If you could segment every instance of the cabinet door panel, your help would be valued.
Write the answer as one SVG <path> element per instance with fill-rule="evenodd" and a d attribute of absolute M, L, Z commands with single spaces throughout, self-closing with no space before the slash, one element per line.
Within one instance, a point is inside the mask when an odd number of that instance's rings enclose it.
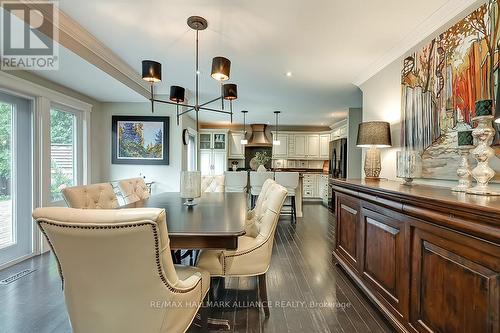
<path fill-rule="evenodd" d="M 500 275 L 499 270 L 500 262 L 497 257 L 492 257 L 493 252 L 498 254 L 498 247 L 489 253 L 478 253 L 474 248 L 475 243 L 480 246 L 481 241 L 466 241 L 467 245 L 437 236 L 415 228 L 413 232 L 412 267 L 412 275 L 411 323 L 421 332 L 445 332 L 449 333 L 462 332 L 499 332 Z"/>
<path fill-rule="evenodd" d="M 212 154 L 211 150 L 201 150 L 200 153 L 200 168 L 201 174 L 202 176 L 206 176 L 211 175 L 212 171 Z"/>
<path fill-rule="evenodd" d="M 307 138 L 307 157 L 316 159 L 319 158 L 320 152 L 320 140 L 319 135 L 315 134 L 317 135 L 308 135 Z"/>
<path fill-rule="evenodd" d="M 408 271 L 403 267 L 407 267 L 407 259 L 405 255 L 404 227 L 403 216 L 393 212 L 389 213 L 385 209 L 380 209 L 376 212 L 362 207 L 363 249 L 361 264 L 364 279 L 373 286 L 380 296 L 384 298 L 395 311 L 402 315 L 407 312 L 407 302 L 406 302 L 408 291 Z M 398 216 L 401 220 L 394 218 Z"/>
<path fill-rule="evenodd" d="M 223 151 L 218 151 L 214 150 L 213 153 L 213 175 L 223 175 L 226 170 L 227 162 L 227 156 L 225 152 Z"/>
<path fill-rule="evenodd" d="M 234 132 L 230 134 L 229 138 L 230 142 L 229 147 L 229 158 L 244 158 L 244 147 L 241 143 L 241 141 L 244 137 L 244 133 L 234 133 Z"/>
<path fill-rule="evenodd" d="M 329 148 L 330 136 L 329 134 L 325 134 L 320 136 L 320 158 L 324 159 L 328 159 L 329 157 Z"/>
<path fill-rule="evenodd" d="M 306 136 L 304 135 L 295 135 L 293 136 L 294 142 L 294 157 L 305 157 L 306 155 Z"/>
<path fill-rule="evenodd" d="M 336 240 L 337 240 L 336 247 L 338 251 L 355 269 L 357 269 L 358 257 L 358 239 L 359 217 L 359 202 L 358 200 L 341 195 L 339 195 L 337 201 L 338 217 L 337 221 Z"/>

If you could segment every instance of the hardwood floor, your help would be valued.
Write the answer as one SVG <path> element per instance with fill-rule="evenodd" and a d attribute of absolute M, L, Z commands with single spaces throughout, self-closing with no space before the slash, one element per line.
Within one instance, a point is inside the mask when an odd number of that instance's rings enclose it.
<path fill-rule="evenodd" d="M 276 235 L 271 267 L 267 275 L 267 286 L 270 305 L 270 317 L 266 319 L 263 310 L 257 307 L 258 295 L 257 278 L 229 278 L 216 280 L 215 285 L 216 298 L 209 311 L 210 317 L 226 319 L 231 323 L 231 332 L 267 332 L 272 333 L 295 332 L 393 332 L 381 315 L 355 286 L 342 270 L 332 263 L 332 245 L 334 232 L 333 215 L 323 206 L 316 204 L 305 204 L 304 209 L 304 217 L 299 219 L 296 225 L 291 224 L 289 215 L 282 217 Z M 55 260 L 51 255 L 46 254 L 23 262 L 0 272 L 0 280 L 27 267 L 36 271 L 8 285 L 0 285 L 0 333 L 12 333 L 35 332 L 39 333 L 58 332 L 71 332 Z M 188 332 L 200 332 L 200 329 L 193 325 Z"/>

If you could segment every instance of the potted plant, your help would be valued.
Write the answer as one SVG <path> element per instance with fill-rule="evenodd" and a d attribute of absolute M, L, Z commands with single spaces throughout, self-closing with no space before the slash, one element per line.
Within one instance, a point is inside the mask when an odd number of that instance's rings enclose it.
<path fill-rule="evenodd" d="M 255 160 L 258 166 L 257 170 L 261 170 L 264 169 L 263 171 L 265 171 L 265 165 L 267 163 L 271 160 L 271 157 L 267 155 L 267 152 L 256 152 L 255 156 Z"/>

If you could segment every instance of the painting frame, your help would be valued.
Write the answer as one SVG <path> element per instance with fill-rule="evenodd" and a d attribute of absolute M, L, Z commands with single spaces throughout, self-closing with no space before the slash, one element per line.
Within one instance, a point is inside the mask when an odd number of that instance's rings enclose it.
<path fill-rule="evenodd" d="M 112 164 L 152 165 L 169 165 L 170 129 L 170 117 L 166 116 L 137 116 L 117 115 L 112 117 Z M 120 145 L 124 143 L 120 141 L 119 131 L 121 123 L 131 123 L 135 124 L 146 123 L 153 123 L 157 128 L 161 128 L 161 157 L 140 157 L 118 156 L 122 152 Z M 141 145 L 145 145 L 143 141 Z"/>

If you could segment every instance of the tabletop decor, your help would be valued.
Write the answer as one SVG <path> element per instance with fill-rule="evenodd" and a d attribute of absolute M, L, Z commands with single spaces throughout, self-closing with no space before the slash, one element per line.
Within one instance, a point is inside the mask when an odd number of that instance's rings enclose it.
<path fill-rule="evenodd" d="M 457 179 L 457 169 L 462 162 L 456 143 L 458 131 L 457 125 L 461 120 L 472 129 L 473 118 L 491 110 L 491 105 L 498 85 L 496 72 L 499 64 L 499 50 L 497 42 L 500 31 L 499 19 L 500 1 L 488 0 L 476 5 L 446 30 L 434 36 L 420 48 L 408 54 L 404 59 L 401 72 L 402 100 L 401 116 L 403 147 L 420 152 L 422 159 L 422 178 L 432 179 L 453 180 Z M 500 181 L 500 160 L 495 159 L 490 162 L 490 167 L 498 173 L 491 181 Z M 500 157 L 500 135 L 493 140 L 492 145 Z M 482 101 L 476 109 L 475 101 Z"/>
<path fill-rule="evenodd" d="M 413 179 L 419 176 L 418 171 L 418 165 L 419 165 L 418 161 L 419 157 L 418 152 L 414 151 L 404 150 L 397 152 L 397 177 L 404 180 L 403 185 L 412 185 Z"/>
<path fill-rule="evenodd" d="M 476 102 L 476 113 L 481 114 L 472 119 L 478 125 L 472 132 L 473 137 L 477 139 L 478 143 L 472 152 L 473 156 L 477 160 L 478 164 L 472 171 L 472 175 L 478 184 L 475 186 L 466 190 L 466 193 L 482 195 L 500 195 L 500 192 L 493 191 L 488 185 L 490 180 L 495 176 L 495 172 L 489 165 L 489 160 L 496 155 L 491 145 L 496 132 L 492 126 L 493 116 L 493 102 L 490 100 L 484 100 Z"/>
<path fill-rule="evenodd" d="M 181 174 L 181 181 L 180 186 L 181 192 L 180 194 L 181 198 L 186 199 L 185 205 L 192 206 L 197 205 L 194 201 L 195 198 L 199 198 L 201 195 L 201 172 L 197 171 L 182 171 Z"/>
<path fill-rule="evenodd" d="M 366 153 L 364 167 L 365 175 L 366 179 L 379 179 L 381 170 L 380 153 L 379 148 L 391 147 L 392 145 L 390 129 L 390 125 L 388 122 L 376 121 L 372 121 L 370 122 L 364 122 L 359 124 L 357 140 L 357 146 L 360 147 L 369 148 Z"/>
<path fill-rule="evenodd" d="M 471 179 L 472 174 L 471 167 L 469 161 L 470 155 L 470 151 L 474 148 L 473 143 L 473 137 L 471 129 L 465 129 L 458 132 L 458 151 L 461 157 L 461 161 L 457 170 L 457 175 L 459 178 L 458 185 L 452 189 L 452 191 L 459 192 L 464 192 L 471 187 Z"/>
<path fill-rule="evenodd" d="M 112 164 L 119 164 L 163 165 L 169 165 L 169 117 L 139 116 L 112 116 Z"/>

